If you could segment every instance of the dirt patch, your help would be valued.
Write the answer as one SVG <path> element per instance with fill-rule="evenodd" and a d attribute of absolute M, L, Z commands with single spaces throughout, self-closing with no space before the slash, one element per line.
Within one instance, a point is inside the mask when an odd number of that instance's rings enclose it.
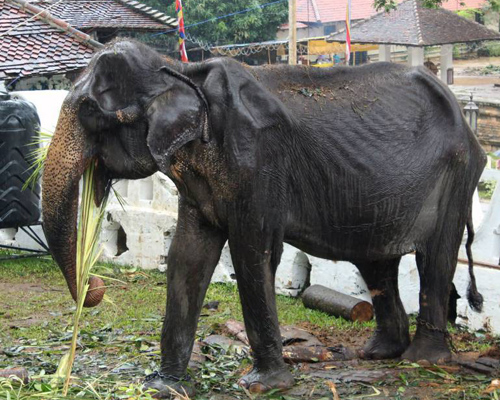
<path fill-rule="evenodd" d="M 478 76 L 472 77 L 468 77 L 462 76 L 460 77 L 455 77 L 454 80 L 454 84 L 462 86 L 478 86 L 489 85 L 500 84 L 500 77 L 489 77 L 491 76 L 485 77 Z"/>
<path fill-rule="evenodd" d="M 51 289 L 42 287 L 38 285 L 31 283 L 22 283 L 4 282 L 0 282 L 0 292 L 5 294 L 10 293 L 15 293 L 16 296 L 24 294 L 26 295 L 30 295 L 30 293 L 37 293 L 44 292 Z"/>
<path fill-rule="evenodd" d="M 297 325 L 309 332 L 318 338 L 324 346 L 331 347 L 341 344 L 347 347 L 357 348 L 355 349 L 361 348 L 368 339 L 369 339 L 373 332 L 371 328 L 356 327 L 354 326 L 350 329 L 337 329 L 334 327 L 325 328 L 321 329 L 308 322 L 304 322 Z"/>
<path fill-rule="evenodd" d="M 0 282 L 0 293 L 2 293 L 2 297 L 0 301 L 0 327 L 3 329 L 16 329 L 25 328 L 41 324 L 54 318 L 47 310 L 37 310 L 35 315 L 21 316 L 18 313 L 19 304 L 25 304 L 25 307 L 30 307 L 31 303 L 36 301 L 36 297 L 48 292 L 63 292 L 63 288 L 44 287 L 33 283 Z"/>

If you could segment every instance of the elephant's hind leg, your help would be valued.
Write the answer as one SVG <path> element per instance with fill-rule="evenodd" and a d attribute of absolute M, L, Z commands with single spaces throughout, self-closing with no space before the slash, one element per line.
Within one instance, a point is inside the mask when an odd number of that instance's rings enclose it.
<path fill-rule="evenodd" d="M 370 291 L 374 307 L 377 324 L 377 328 L 373 335 L 360 351 L 360 357 L 368 359 L 386 359 L 399 357 L 406 349 L 410 343 L 408 319 L 401 301 L 398 288 L 398 268 L 401 257 L 394 259 L 361 264 L 357 265 Z"/>
<path fill-rule="evenodd" d="M 440 219 L 432 236 L 428 238 L 426 242 L 417 246 L 416 259 L 420 280 L 420 307 L 416 333 L 410 346 L 404 354 L 402 358 L 414 361 L 424 360 L 432 363 L 443 363 L 451 360 L 451 352 L 448 345 L 447 320 L 449 300 L 454 275 L 456 267 L 459 249 L 468 213 L 466 212 L 468 205 L 463 202 L 463 198 L 458 190 L 453 192 L 454 196 L 449 203 L 445 212 L 440 212 Z"/>
<path fill-rule="evenodd" d="M 416 362 L 424 360 L 435 364 L 441 364 L 451 360 L 451 352 L 447 343 L 447 323 L 448 305 L 452 282 L 456 265 L 458 248 L 460 241 L 451 248 L 451 243 L 444 241 L 429 242 L 424 250 L 417 250 L 416 259 L 420 277 L 420 309 L 417 321 L 417 328 L 415 336 L 410 346 L 401 358 Z"/>

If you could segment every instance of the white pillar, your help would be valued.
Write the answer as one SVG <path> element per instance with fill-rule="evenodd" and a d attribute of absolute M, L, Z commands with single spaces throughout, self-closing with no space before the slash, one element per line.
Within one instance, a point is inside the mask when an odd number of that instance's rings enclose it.
<path fill-rule="evenodd" d="M 379 61 L 382 62 L 390 62 L 391 60 L 391 45 L 379 45 Z"/>
<path fill-rule="evenodd" d="M 445 45 L 441 45 L 440 61 L 440 76 L 441 80 L 445 83 L 447 83 L 447 70 L 451 68 L 453 68 L 453 45 L 449 44 Z"/>
<path fill-rule="evenodd" d="M 412 67 L 421 66 L 424 64 L 424 48 L 422 47 L 408 47 L 408 65 Z"/>

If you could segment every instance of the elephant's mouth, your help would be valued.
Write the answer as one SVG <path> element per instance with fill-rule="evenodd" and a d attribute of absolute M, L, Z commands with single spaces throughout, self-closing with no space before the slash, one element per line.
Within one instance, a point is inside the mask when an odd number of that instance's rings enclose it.
<path fill-rule="evenodd" d="M 134 105 L 121 110 L 109 111 L 101 109 L 94 100 L 87 98 L 79 110 L 79 119 L 87 132 L 93 153 L 97 159 L 101 169 L 100 176 L 109 179 L 140 179 L 150 176 L 159 169 L 156 164 L 147 145 L 148 125 L 147 121 L 139 107 Z"/>

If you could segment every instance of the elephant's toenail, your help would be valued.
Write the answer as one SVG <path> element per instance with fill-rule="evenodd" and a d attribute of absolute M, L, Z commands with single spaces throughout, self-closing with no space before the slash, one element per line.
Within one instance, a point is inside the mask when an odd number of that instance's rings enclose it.
<path fill-rule="evenodd" d="M 242 379 L 241 378 L 238 382 L 238 385 L 246 389 L 248 389 L 249 385 L 247 384 L 249 383 Z"/>
<path fill-rule="evenodd" d="M 253 382 L 248 389 L 250 393 L 257 393 L 259 394 L 264 393 L 270 390 L 270 388 L 263 384 L 259 382 Z"/>

